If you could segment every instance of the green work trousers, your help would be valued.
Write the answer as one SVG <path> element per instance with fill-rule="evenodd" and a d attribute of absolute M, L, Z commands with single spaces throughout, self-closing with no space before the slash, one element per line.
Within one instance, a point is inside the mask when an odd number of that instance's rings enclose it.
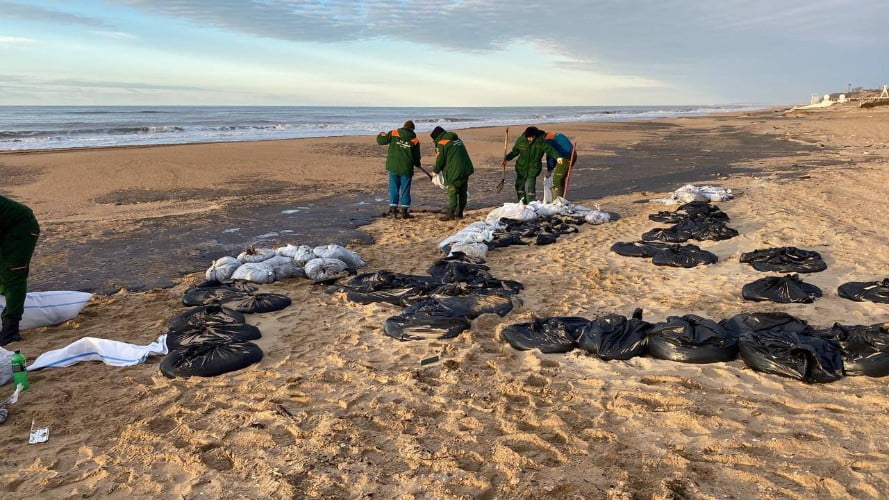
<path fill-rule="evenodd" d="M 517 170 L 516 173 L 516 177 L 515 188 L 518 202 L 522 202 L 527 204 L 536 199 L 536 181 L 539 171 L 533 176 L 526 172 L 521 172 Z"/>
<path fill-rule="evenodd" d="M 464 210 L 467 203 L 468 193 L 468 179 L 458 179 L 447 186 L 449 198 L 449 210 L 452 212 L 461 212 Z"/>
<path fill-rule="evenodd" d="M 552 195 L 554 200 L 560 197 L 564 196 L 564 183 L 569 167 L 569 161 L 564 161 L 562 165 L 557 165 L 553 171 L 552 176 Z"/>
<path fill-rule="evenodd" d="M 30 261 L 38 239 L 40 230 L 36 219 L 32 218 L 10 228 L 0 239 L 0 294 L 6 298 L 6 305 L 0 317 L 21 320 L 24 310 L 24 303 L 27 291 L 27 283 Z"/>

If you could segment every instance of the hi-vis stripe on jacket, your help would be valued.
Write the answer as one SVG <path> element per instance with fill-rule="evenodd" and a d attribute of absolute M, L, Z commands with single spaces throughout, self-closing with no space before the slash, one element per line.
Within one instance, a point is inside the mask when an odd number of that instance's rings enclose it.
<path fill-rule="evenodd" d="M 420 152 L 419 141 L 413 131 L 403 128 L 386 132 L 381 132 L 377 137 L 377 143 L 380 145 L 389 145 L 386 163 L 386 170 L 400 175 L 413 176 L 415 166 L 420 166 Z"/>

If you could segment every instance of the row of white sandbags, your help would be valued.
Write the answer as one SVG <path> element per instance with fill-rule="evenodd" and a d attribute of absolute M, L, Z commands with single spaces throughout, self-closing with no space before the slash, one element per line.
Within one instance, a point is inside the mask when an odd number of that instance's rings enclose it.
<path fill-rule="evenodd" d="M 696 186 L 687 184 L 670 193 L 668 197 L 650 200 L 650 201 L 670 205 L 689 203 L 697 201 L 708 202 L 722 202 L 735 198 L 730 189 L 714 186 Z"/>
<path fill-rule="evenodd" d="M 487 216 L 485 220 L 472 223 L 442 241 L 438 245 L 439 250 L 443 252 L 449 246 L 451 256 L 454 252 L 461 252 L 471 257 L 485 259 L 488 248 L 486 243 L 492 241 L 495 232 L 504 228 L 499 222 L 501 218 L 523 221 L 535 220 L 539 217 L 545 217 L 559 215 L 568 215 L 583 216 L 585 221 L 590 224 L 602 224 L 611 220 L 611 216 L 606 212 L 600 211 L 598 206 L 594 209 L 574 204 L 564 198 L 559 197 L 552 203 L 542 203 L 535 200 L 529 204 L 520 203 L 507 203 L 491 211 Z"/>
<path fill-rule="evenodd" d="M 276 249 L 264 248 L 249 248 L 236 257 L 223 257 L 214 261 L 205 274 L 208 280 L 224 281 L 233 280 L 244 280 L 262 284 L 266 284 L 293 277 L 306 277 L 316 282 L 341 277 L 366 265 L 360 255 L 341 246 L 333 244 L 313 248 L 305 245 L 287 245 Z"/>

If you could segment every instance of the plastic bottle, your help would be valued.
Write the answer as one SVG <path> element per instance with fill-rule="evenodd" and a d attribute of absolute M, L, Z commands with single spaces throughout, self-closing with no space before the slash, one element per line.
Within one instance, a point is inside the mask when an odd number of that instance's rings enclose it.
<path fill-rule="evenodd" d="M 16 387 L 20 384 L 23 391 L 29 389 L 28 377 L 25 363 L 26 357 L 17 349 L 11 358 L 13 382 Z"/>

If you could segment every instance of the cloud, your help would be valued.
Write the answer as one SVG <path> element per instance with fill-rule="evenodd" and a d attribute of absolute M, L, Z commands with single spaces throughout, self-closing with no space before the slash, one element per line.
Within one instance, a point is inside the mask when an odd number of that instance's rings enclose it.
<path fill-rule="evenodd" d="M 49 9 L 34 5 L 30 5 L 0 0 L 0 14 L 5 18 L 64 24 L 69 24 L 96 27 L 103 27 L 107 24 L 102 20 L 97 18 L 89 17 L 53 9 Z"/>
<path fill-rule="evenodd" d="M 117 40 L 135 40 L 139 38 L 139 37 L 130 33 L 117 31 L 96 31 L 94 30 L 89 33 L 102 37 L 109 38 Z"/>
<path fill-rule="evenodd" d="M 0 74 L 0 88 L 13 88 L 32 91 L 45 91 L 54 92 L 59 90 L 88 88 L 134 92 L 152 91 L 219 92 L 221 90 L 197 86 L 154 84 L 139 82 L 135 82 L 100 80 L 88 80 L 72 78 L 62 78 L 48 79 L 32 75 L 10 74 Z"/>
<path fill-rule="evenodd" d="M 7 45 L 18 45 L 32 43 L 36 40 L 24 37 L 0 36 L 0 46 Z"/>

